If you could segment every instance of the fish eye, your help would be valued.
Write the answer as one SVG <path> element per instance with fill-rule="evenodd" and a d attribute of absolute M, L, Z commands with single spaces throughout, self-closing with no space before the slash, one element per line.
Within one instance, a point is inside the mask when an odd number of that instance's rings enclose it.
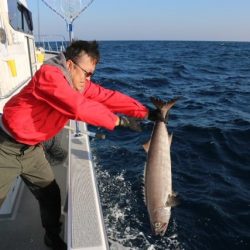
<path fill-rule="evenodd" d="M 160 228 L 161 224 L 162 223 L 157 222 L 153 225 L 155 225 L 155 228 Z"/>

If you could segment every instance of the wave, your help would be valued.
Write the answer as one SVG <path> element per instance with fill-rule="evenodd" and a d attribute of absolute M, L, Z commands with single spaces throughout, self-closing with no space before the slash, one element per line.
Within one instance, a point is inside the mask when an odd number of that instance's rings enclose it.
<path fill-rule="evenodd" d="M 123 71 L 119 68 L 112 66 L 108 67 L 104 67 L 104 66 L 99 69 L 100 70 L 102 74 L 114 74 L 122 72 Z"/>

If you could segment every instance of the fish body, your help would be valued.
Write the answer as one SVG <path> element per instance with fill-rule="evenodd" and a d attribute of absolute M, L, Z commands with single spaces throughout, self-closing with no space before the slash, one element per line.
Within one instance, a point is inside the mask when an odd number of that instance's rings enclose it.
<path fill-rule="evenodd" d="M 156 121 L 153 130 L 150 141 L 144 145 L 144 149 L 148 152 L 146 167 L 145 168 L 144 188 L 145 196 L 145 200 L 149 216 L 151 227 L 155 235 L 164 235 L 168 226 L 171 214 L 171 207 L 175 201 L 175 196 L 172 190 L 172 178 L 171 163 L 170 148 L 172 139 L 172 135 L 169 135 L 166 123 L 162 121 Z M 163 103 L 163 102 L 157 99 L 152 99 L 152 101 L 156 107 L 160 109 L 163 117 L 167 117 L 169 109 L 173 106 L 177 99 L 175 99 L 167 103 Z"/>

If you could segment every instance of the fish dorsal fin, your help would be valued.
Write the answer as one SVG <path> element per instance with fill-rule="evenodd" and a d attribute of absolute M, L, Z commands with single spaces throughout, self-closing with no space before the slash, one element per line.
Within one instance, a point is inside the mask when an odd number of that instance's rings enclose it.
<path fill-rule="evenodd" d="M 180 204 L 180 201 L 176 193 L 172 193 L 172 195 L 169 195 L 167 201 L 165 205 L 167 206 L 165 207 L 172 207 L 176 206 Z"/>
<path fill-rule="evenodd" d="M 148 154 L 148 152 L 150 145 L 151 141 L 150 139 L 147 143 L 143 144 L 144 151 L 145 150 Z"/>
<path fill-rule="evenodd" d="M 169 146 L 171 146 L 173 137 L 173 133 L 172 132 L 169 136 Z"/>

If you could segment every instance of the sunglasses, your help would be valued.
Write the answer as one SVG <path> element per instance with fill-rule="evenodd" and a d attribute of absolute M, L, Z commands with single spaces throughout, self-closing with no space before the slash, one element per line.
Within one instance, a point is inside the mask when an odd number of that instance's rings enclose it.
<path fill-rule="evenodd" d="M 79 64 L 72 60 L 71 60 L 74 64 L 80 68 L 84 74 L 86 78 L 88 77 L 92 77 L 93 75 L 93 73 L 91 72 L 89 72 L 82 68 Z"/>

